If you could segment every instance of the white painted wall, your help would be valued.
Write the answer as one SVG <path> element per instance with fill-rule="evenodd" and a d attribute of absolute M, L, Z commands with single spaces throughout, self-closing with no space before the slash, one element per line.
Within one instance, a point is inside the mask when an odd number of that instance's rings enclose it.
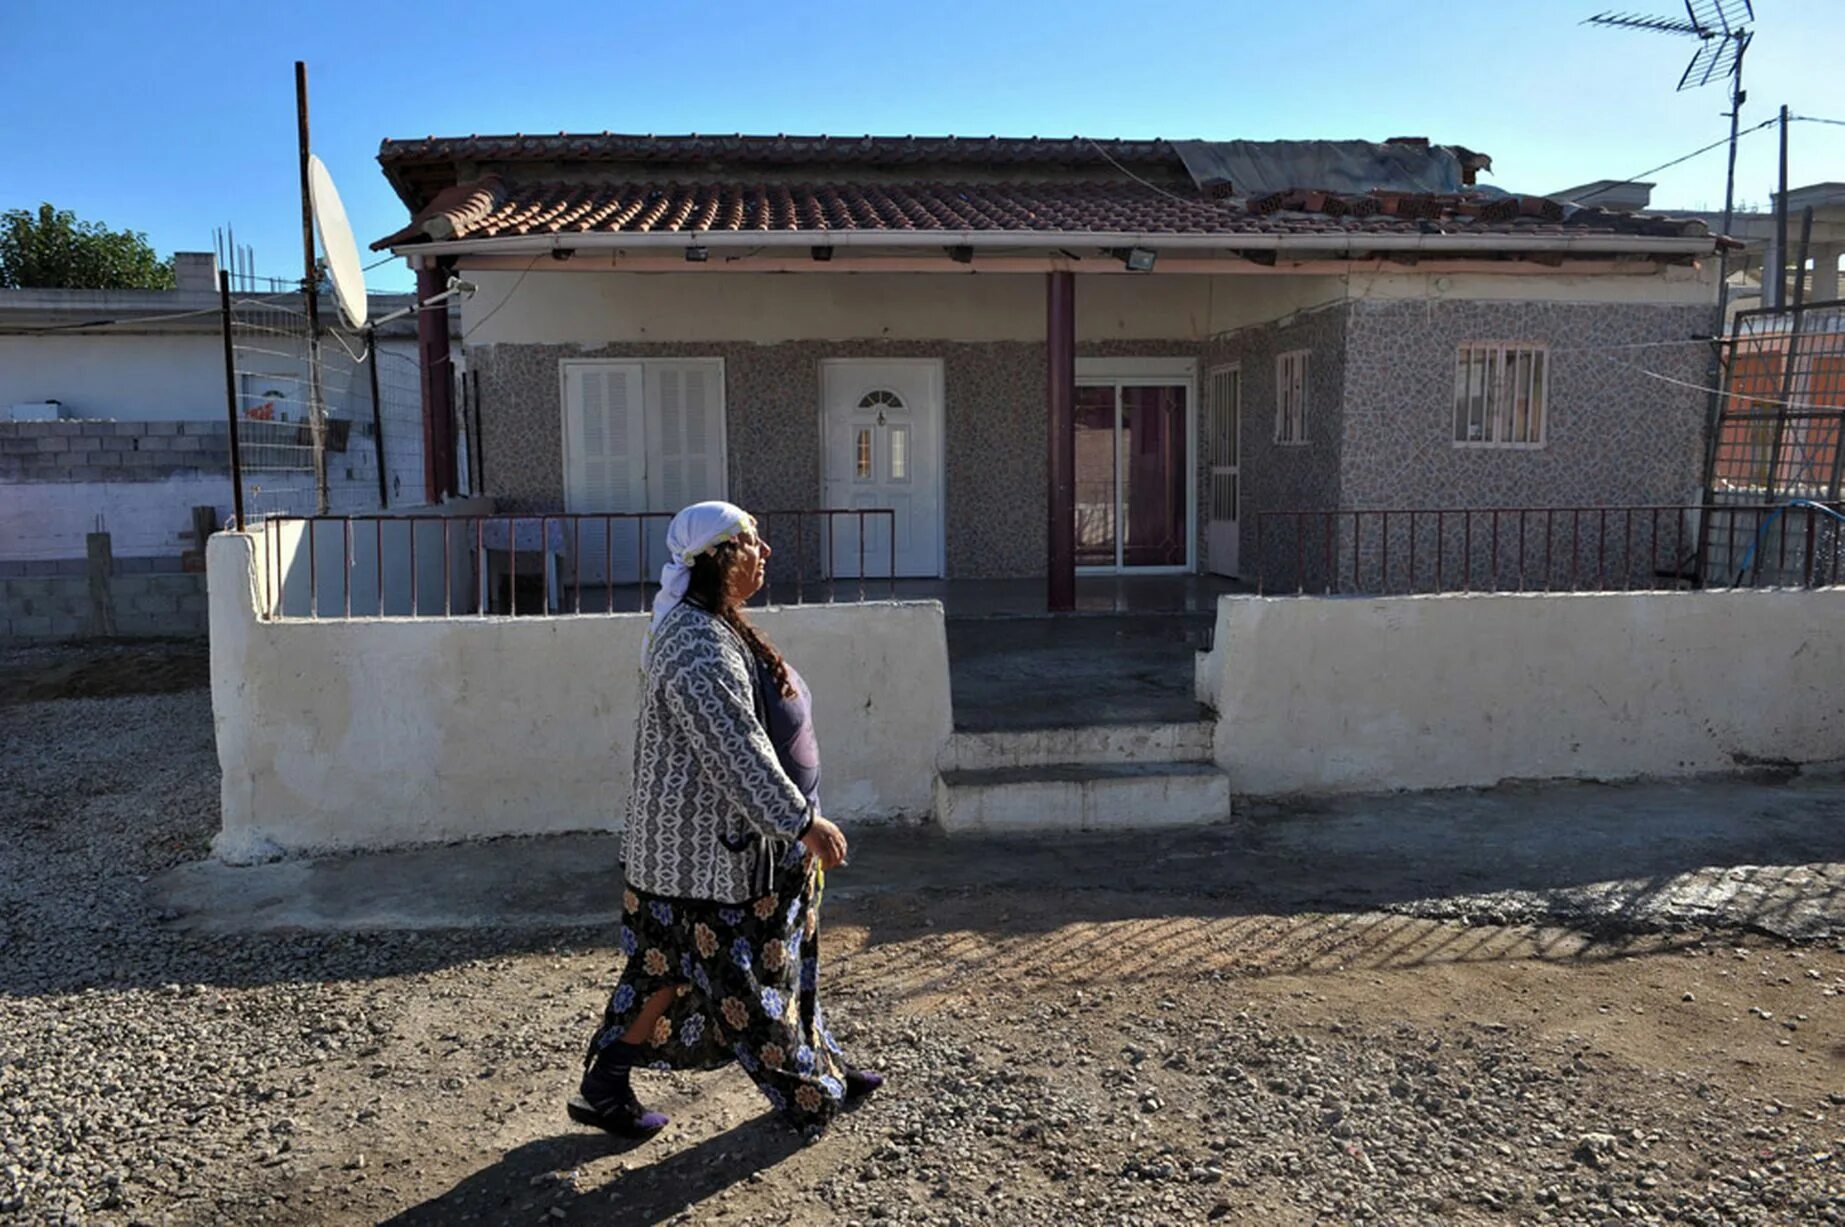
<path fill-rule="evenodd" d="M 13 483 L 0 485 L 0 560 L 37 560 L 85 558 L 86 536 L 98 530 L 110 533 L 112 555 L 119 557 L 173 557 L 191 548 L 191 508 L 212 505 L 225 517 L 233 499 L 229 476 L 179 476 L 152 482 Z"/>
<path fill-rule="evenodd" d="M 877 339 L 983 341 L 1041 341 L 1045 331 L 1045 292 L 1042 274 L 621 273 L 534 270 L 527 272 L 468 270 L 479 289 L 461 308 L 468 344 L 752 341 Z M 1428 298 L 1578 302 L 1715 303 L 1715 280 L 1711 270 L 1673 268 L 1641 275 L 1358 274 L 1352 277 L 1285 275 L 1097 275 L 1077 278 L 1078 341 L 1200 339 L 1349 297 Z"/>
<path fill-rule="evenodd" d="M 226 406 L 222 343 L 217 333 L 170 333 L 157 335 L 0 336 L 0 411 L 13 404 L 58 399 L 69 417 L 165 421 L 222 419 Z"/>
<path fill-rule="evenodd" d="M 255 597 L 263 582 L 255 536 L 229 533 L 213 537 L 208 551 L 214 720 L 223 775 L 223 826 L 213 848 L 222 859 L 238 863 L 278 855 L 512 834 L 616 829 L 627 800 L 645 616 L 260 621 Z M 945 630 L 939 602 L 819 606 L 763 612 L 758 622 L 811 683 L 824 758 L 823 809 L 844 820 L 921 816 L 930 809 L 935 762 L 951 731 Z"/>
<path fill-rule="evenodd" d="M 1216 756 L 1237 795 L 1277 795 L 1487 786 L 1514 779 L 1627 779 L 1723 771 L 1760 759 L 1804 763 L 1845 758 L 1845 587 L 1806 592 L 1779 591 L 1439 596 L 1356 599 L 1229 597 L 1220 600 L 1214 651 L 1199 660 L 1216 678 L 1199 684 L 1218 704 Z"/>
<path fill-rule="evenodd" d="M 222 420 L 227 410 L 222 339 L 214 332 L 102 333 L 61 336 L 0 335 L 0 414 L 11 404 L 59 400 L 67 416 L 88 419 L 168 421 Z M 327 351 L 327 406 L 333 415 L 369 422 L 369 388 L 362 371 L 354 379 L 346 356 L 330 341 Z M 380 371 L 383 385 L 403 384 L 407 369 L 414 402 L 420 404 L 419 366 L 414 338 L 389 338 L 379 343 L 385 359 Z M 272 374 L 305 373 L 305 363 L 282 352 L 266 355 L 250 351 L 239 359 L 246 368 Z M 282 340 L 275 348 L 288 349 L 292 343 Z"/>

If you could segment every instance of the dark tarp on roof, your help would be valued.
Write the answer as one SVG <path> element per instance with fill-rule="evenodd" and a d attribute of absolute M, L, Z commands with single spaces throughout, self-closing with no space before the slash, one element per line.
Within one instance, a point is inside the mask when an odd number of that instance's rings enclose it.
<path fill-rule="evenodd" d="M 1455 194 L 1464 187 L 1462 162 L 1452 149 L 1442 146 L 1357 141 L 1176 141 L 1172 143 L 1198 187 L 1209 190 L 1226 184 L 1235 195 L 1252 198 L 1290 189 L 1305 189 L 1358 194 L 1376 190 L 1435 195 Z"/>

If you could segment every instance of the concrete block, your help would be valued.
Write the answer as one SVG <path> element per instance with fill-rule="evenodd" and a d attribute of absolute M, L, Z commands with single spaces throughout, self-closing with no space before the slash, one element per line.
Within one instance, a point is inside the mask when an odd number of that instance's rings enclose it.
<path fill-rule="evenodd" d="M 49 597 L 56 581 L 50 578 L 9 579 L 5 584 L 7 591 L 16 599 Z"/>
<path fill-rule="evenodd" d="M 84 436 L 89 437 L 112 436 L 114 432 L 114 423 L 110 421 L 87 421 L 79 423 L 80 433 Z"/>
<path fill-rule="evenodd" d="M 1230 778 L 1213 765 L 1200 763 L 1152 763 L 1136 765 L 1090 765 L 1009 769 L 947 773 L 937 777 L 935 818 L 945 832 L 1007 832 L 1037 830 L 1126 830 L 1202 824 L 1227 819 L 1231 813 Z"/>
<path fill-rule="evenodd" d="M 111 577 L 111 588 L 118 598 L 138 596 L 150 591 L 149 583 L 152 576 L 145 574 L 117 574 Z"/>
<path fill-rule="evenodd" d="M 45 638 L 50 636 L 53 630 L 52 619 L 48 616 L 17 616 L 11 619 L 10 629 L 13 636 L 19 638 Z"/>
<path fill-rule="evenodd" d="M 156 421 L 144 423 L 144 436 L 149 438 L 172 437 L 182 434 L 182 423 L 174 421 Z"/>
<path fill-rule="evenodd" d="M 136 450 L 135 446 L 137 439 L 115 435 L 110 435 L 97 439 L 97 445 L 100 450 L 107 452 L 128 452 Z"/>
<path fill-rule="evenodd" d="M 132 598 L 128 604 L 130 609 L 136 614 L 173 614 L 178 612 L 177 598 L 169 594 L 144 594 Z"/>
<path fill-rule="evenodd" d="M 938 767 L 944 771 L 970 771 L 1062 765 L 1128 764 L 1165 761 L 1198 763 L 1212 761 L 1214 721 L 1191 722 L 1077 726 L 1022 730 L 956 733 L 944 749 Z"/>

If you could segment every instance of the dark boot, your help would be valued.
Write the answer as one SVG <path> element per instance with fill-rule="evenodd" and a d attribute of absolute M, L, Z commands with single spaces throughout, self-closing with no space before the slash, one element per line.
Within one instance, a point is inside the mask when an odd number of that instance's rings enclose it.
<path fill-rule="evenodd" d="M 853 1102 L 865 1097 L 882 1087 L 885 1083 L 885 1077 L 874 1071 L 854 1069 L 849 1069 L 844 1076 L 846 1102 Z"/>
<path fill-rule="evenodd" d="M 578 1091 L 567 1103 L 567 1113 L 573 1121 L 623 1136 L 647 1137 L 657 1133 L 670 1122 L 665 1115 L 644 1109 L 631 1088 L 631 1068 L 640 1061 L 642 1053 L 638 1045 L 617 1041 L 593 1056 L 587 1067 Z"/>

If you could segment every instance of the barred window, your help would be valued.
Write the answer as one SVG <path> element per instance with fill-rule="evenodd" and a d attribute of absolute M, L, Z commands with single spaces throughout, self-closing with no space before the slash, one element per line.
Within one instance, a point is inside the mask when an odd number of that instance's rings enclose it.
<path fill-rule="evenodd" d="M 1276 409 L 1275 442 L 1280 445 L 1302 445 L 1308 442 L 1306 425 L 1309 351 L 1302 349 L 1278 354 L 1276 369 Z"/>
<path fill-rule="evenodd" d="M 1543 345 L 1525 342 L 1468 342 L 1459 347 L 1456 372 L 1453 443 L 1463 446 L 1518 448 L 1540 447 L 1546 442 L 1547 351 Z"/>

